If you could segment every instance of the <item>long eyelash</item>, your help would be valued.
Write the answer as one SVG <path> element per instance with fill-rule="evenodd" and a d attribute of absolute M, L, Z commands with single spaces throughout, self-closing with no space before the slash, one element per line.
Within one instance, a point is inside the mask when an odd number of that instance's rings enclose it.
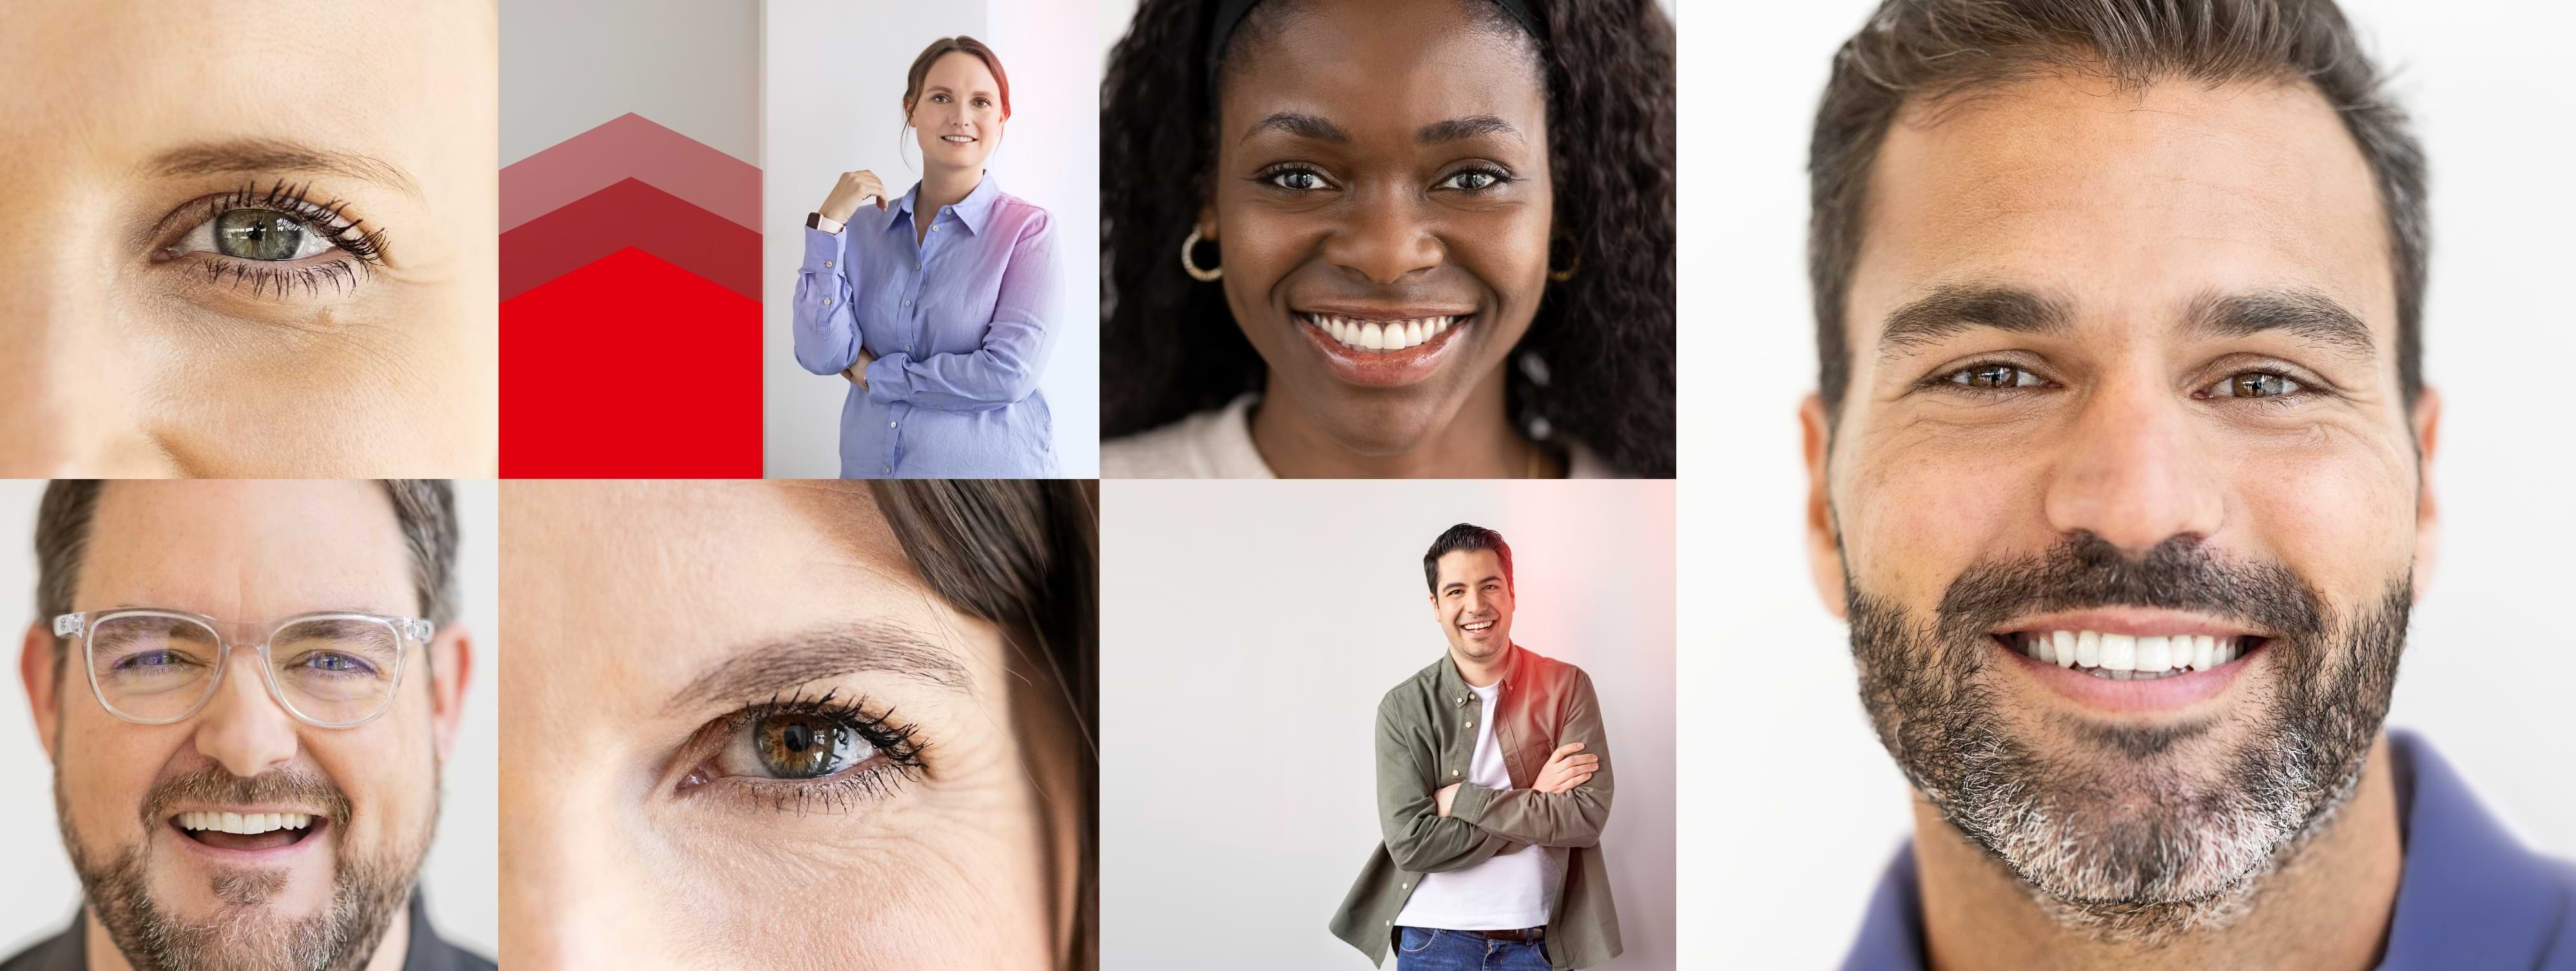
<path fill-rule="evenodd" d="M 226 258 L 207 260 L 204 269 L 210 283 L 224 283 L 227 276 L 235 290 L 248 282 L 254 296 L 263 296 L 273 289 L 281 299 L 299 287 L 309 296 L 316 296 L 326 282 L 337 294 L 355 286 L 361 276 L 382 265 L 386 234 L 382 228 L 368 230 L 363 221 L 346 217 L 349 201 L 337 199 L 319 203 L 312 200 L 310 184 L 293 184 L 280 179 L 264 191 L 254 183 L 205 201 L 205 218 L 211 220 L 227 212 L 247 209 L 281 213 L 310 225 L 336 247 L 352 256 L 356 262 L 332 261 L 301 267 L 262 266 L 253 261 Z"/>
<path fill-rule="evenodd" d="M 890 708 L 881 714 L 869 714 L 858 701 L 838 699 L 837 690 L 809 699 L 801 692 L 749 705 L 722 720 L 724 738 L 729 738 L 760 720 L 779 715 L 801 715 L 827 719 L 861 736 L 883 760 L 884 765 L 851 769 L 830 777 L 802 780 L 765 779 L 746 783 L 746 794 L 766 800 L 775 811 L 804 813 L 815 809 L 844 810 L 855 800 L 881 798 L 902 782 L 920 778 L 926 766 L 923 755 L 933 744 L 919 739 L 917 727 L 896 722 L 896 711 Z"/>

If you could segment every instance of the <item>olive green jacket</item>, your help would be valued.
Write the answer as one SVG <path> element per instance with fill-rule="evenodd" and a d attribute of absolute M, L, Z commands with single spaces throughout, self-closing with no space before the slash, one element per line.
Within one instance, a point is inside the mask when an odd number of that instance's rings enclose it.
<path fill-rule="evenodd" d="M 1388 692 L 1379 704 L 1376 733 L 1377 803 L 1383 837 L 1329 925 L 1333 934 L 1382 964 L 1390 948 L 1395 919 L 1424 873 L 1462 870 L 1499 854 L 1526 851 L 1550 853 L 1563 880 L 1545 932 L 1545 950 L 1554 969 L 1579 969 L 1604 963 L 1622 951 L 1611 891 L 1598 842 L 1611 808 L 1613 767 L 1592 684 L 1585 672 L 1514 644 L 1493 715 L 1495 737 L 1512 785 L 1504 792 L 1464 783 L 1455 795 L 1449 817 L 1438 817 L 1434 791 L 1464 780 L 1475 746 L 1482 705 L 1446 655 Z M 1600 759 L 1596 773 L 1583 785 L 1561 794 L 1538 793 L 1528 789 L 1557 746 L 1576 742 Z"/>

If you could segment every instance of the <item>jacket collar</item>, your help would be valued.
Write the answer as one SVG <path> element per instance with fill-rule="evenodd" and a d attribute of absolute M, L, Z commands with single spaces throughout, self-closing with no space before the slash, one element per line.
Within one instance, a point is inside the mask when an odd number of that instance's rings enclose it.
<path fill-rule="evenodd" d="M 976 188 L 949 209 L 971 234 L 980 235 L 988 223 L 992 209 L 1001 194 L 996 178 L 987 170 L 982 175 Z M 922 184 L 917 180 L 915 184 L 896 204 L 895 211 L 899 217 L 907 217 L 914 212 Z M 900 226 L 909 231 L 911 224 L 908 218 L 889 219 L 889 227 Z"/>

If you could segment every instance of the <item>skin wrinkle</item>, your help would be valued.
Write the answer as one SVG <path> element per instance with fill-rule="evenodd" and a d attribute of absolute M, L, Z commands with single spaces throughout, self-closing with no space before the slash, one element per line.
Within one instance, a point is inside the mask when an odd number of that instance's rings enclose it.
<path fill-rule="evenodd" d="M 0 317 L 20 325 L 0 338 L 0 473 L 20 475 L 303 477 L 490 474 L 497 464 L 497 268 L 490 257 L 497 224 L 496 127 L 497 4 L 437 7 L 408 0 L 362 7 L 294 1 L 260 18 L 170 18 L 146 4 L 64 4 L 16 19 L 0 49 L 0 87 L 26 94 L 0 122 L 0 144 L 31 149 L 0 154 L 0 202 L 49 226 L 57 245 L 0 257 Z M 208 282 L 209 254 L 158 262 L 156 252 L 196 223 L 150 232 L 170 214 L 255 183 L 262 192 L 279 180 L 310 184 L 311 203 L 349 202 L 348 214 L 388 233 L 387 263 L 345 292 L 254 293 L 251 283 Z M 272 34 L 280 21 L 336 42 L 278 59 Z M 301 166 L 315 161 L 342 171 L 222 171 L 247 163 Z M 105 41 L 120 57 L 82 57 Z"/>
<path fill-rule="evenodd" d="M 2416 449 L 2430 440 L 2431 412 L 2409 414 L 2397 393 L 2394 284 L 2372 176 L 2332 110 L 2306 86 L 2159 84 L 2133 91 L 2050 77 L 1891 131 L 1870 174 L 1869 209 L 1845 310 L 1851 348 L 1874 346 L 1868 323 L 1947 288 L 2007 285 L 2063 304 L 2057 328 L 1920 327 L 1896 354 L 1852 354 L 1852 395 L 1835 431 L 1812 399 L 1805 412 L 1817 493 L 1809 508 L 1820 592 L 1851 621 L 1862 689 L 1883 743 L 1915 784 L 1927 946 L 1939 966 L 2202 966 L 2259 954 L 2296 954 L 2279 966 L 2368 966 L 2384 924 L 2336 918 L 2385 911 L 2394 899 L 2397 844 L 2392 789 L 2376 742 L 2433 519 Z M 2132 573 L 2138 600 L 2186 603 L 2313 633 L 2265 645 L 2222 696 L 2180 716 L 2108 716 L 2056 698 L 1978 634 L 1978 612 L 1944 594 L 1976 585 L 1981 564 L 2023 559 L 2088 532 L 2116 541 L 2094 561 L 2147 567 L 2185 540 L 2227 563 L 2276 566 L 2241 575 L 2237 587 L 2310 590 L 2314 611 L 2276 610 L 2239 598 L 2190 597 L 2189 573 Z M 2334 391 L 2284 403 L 2193 398 L 2196 388 L 2275 361 L 2300 384 Z M 1987 360 L 2033 371 L 2052 386 L 2001 395 L 1918 386 L 1919 381 Z M 2085 607 L 2086 587 L 1990 575 L 1999 610 L 2034 594 L 2073 591 L 2059 606 Z M 2236 320 L 2211 317 L 2230 298 Z"/>
<path fill-rule="evenodd" d="M 546 646 L 517 672 L 531 693 L 504 701 L 505 732 L 552 741 L 504 762 L 504 949 L 534 969 L 623 954 L 634 967 L 903 968 L 1044 966 L 1048 893 L 1034 835 L 1045 821 L 1020 767 L 1039 755 L 999 707 L 1021 692 L 964 692 L 892 670 L 814 677 L 800 688 L 808 698 L 833 690 L 875 712 L 890 708 L 927 743 L 921 777 L 894 782 L 887 797 L 774 811 L 766 800 L 738 798 L 723 780 L 681 793 L 676 784 L 702 759 L 669 754 L 720 712 L 695 707 L 664 713 L 673 694 L 749 647 L 837 625 L 894 624 L 954 655 L 973 684 L 1011 684 L 998 630 L 954 612 L 927 592 L 864 491 L 815 483 L 505 483 L 504 584 L 519 594 L 504 603 L 515 636 Z M 775 919 L 783 900 L 802 901 L 803 919 Z M 653 875 L 689 873 L 680 884 Z"/>

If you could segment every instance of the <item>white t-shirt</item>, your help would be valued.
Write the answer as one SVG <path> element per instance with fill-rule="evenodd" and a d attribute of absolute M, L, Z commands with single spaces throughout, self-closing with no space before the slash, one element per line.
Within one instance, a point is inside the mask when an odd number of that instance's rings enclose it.
<path fill-rule="evenodd" d="M 1426 874 L 1393 922 L 1397 926 L 1458 930 L 1510 930 L 1546 926 L 1560 878 L 1551 855 L 1540 847 L 1526 846 L 1460 870 Z M 1513 788 L 1492 728 L 1500 682 L 1488 687 L 1469 687 L 1479 700 L 1476 742 L 1466 782 L 1496 790 Z"/>

